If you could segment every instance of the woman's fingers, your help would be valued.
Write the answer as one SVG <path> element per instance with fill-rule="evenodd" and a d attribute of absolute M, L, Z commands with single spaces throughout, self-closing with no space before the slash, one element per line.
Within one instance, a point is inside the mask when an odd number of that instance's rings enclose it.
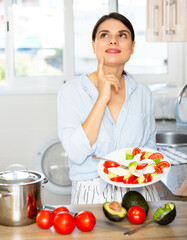
<path fill-rule="evenodd" d="M 103 68 L 104 64 L 104 57 L 102 57 L 101 60 L 98 65 L 98 76 L 100 79 L 103 75 L 104 77 L 104 72 Z"/>
<path fill-rule="evenodd" d="M 105 75 L 100 79 L 104 82 L 106 83 L 104 84 L 108 84 L 114 86 L 114 87 L 117 93 L 119 91 L 120 85 L 119 80 L 113 75 Z"/>

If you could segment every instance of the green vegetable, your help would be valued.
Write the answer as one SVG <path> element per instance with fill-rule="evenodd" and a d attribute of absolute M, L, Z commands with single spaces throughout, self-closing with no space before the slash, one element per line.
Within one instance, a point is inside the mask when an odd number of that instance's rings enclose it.
<path fill-rule="evenodd" d="M 126 160 L 132 160 L 133 158 L 133 154 L 126 153 Z"/>
<path fill-rule="evenodd" d="M 136 191 L 130 191 L 126 193 L 125 194 L 122 199 L 122 205 L 121 203 L 122 207 L 124 207 L 127 211 L 133 206 L 139 206 L 143 208 L 146 213 L 147 214 L 148 214 L 149 208 L 148 204 L 142 194 Z"/>
<path fill-rule="evenodd" d="M 157 159 L 153 159 L 153 160 L 156 164 L 160 162 L 160 158 L 155 158 Z"/>
<path fill-rule="evenodd" d="M 137 166 L 137 162 L 135 161 L 133 162 L 131 162 L 128 166 L 130 172 L 132 172 L 136 171 Z"/>
<path fill-rule="evenodd" d="M 157 209 L 155 213 L 153 218 L 155 222 L 156 222 L 161 225 L 165 225 L 169 224 L 175 219 L 176 215 L 176 208 L 174 203 L 170 202 L 165 204 L 165 208 L 164 208 L 161 207 Z"/>
<path fill-rule="evenodd" d="M 158 177 L 158 174 L 154 172 L 155 173 L 150 173 L 152 179 L 154 179 Z"/>
<path fill-rule="evenodd" d="M 110 220 L 116 222 L 122 221 L 125 217 L 127 214 L 127 210 L 123 207 L 121 207 L 121 204 L 117 202 L 105 202 L 103 206 L 103 211 L 106 217 Z"/>
<path fill-rule="evenodd" d="M 145 177 L 143 175 L 139 177 L 138 176 L 137 180 L 139 184 L 143 183 L 145 179 Z"/>

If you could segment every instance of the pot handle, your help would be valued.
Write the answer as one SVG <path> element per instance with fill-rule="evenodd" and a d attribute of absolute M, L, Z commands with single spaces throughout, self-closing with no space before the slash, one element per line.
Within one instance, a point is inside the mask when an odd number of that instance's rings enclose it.
<path fill-rule="evenodd" d="M 45 176 L 42 183 L 45 184 L 48 182 L 48 178 L 46 177 Z"/>

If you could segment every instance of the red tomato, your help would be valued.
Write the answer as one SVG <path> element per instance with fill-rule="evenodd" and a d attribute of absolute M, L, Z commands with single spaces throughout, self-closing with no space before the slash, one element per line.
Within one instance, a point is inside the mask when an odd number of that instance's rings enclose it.
<path fill-rule="evenodd" d="M 60 207 L 56 207 L 58 208 L 54 209 L 53 214 L 54 212 L 54 216 L 56 216 L 56 214 L 58 214 L 60 212 L 69 212 L 69 211 L 66 207 L 62 206 Z"/>
<path fill-rule="evenodd" d="M 155 172 L 158 174 L 162 174 L 163 172 L 163 170 L 161 168 L 156 165 L 155 167 L 154 165 Z"/>
<path fill-rule="evenodd" d="M 116 177 L 110 178 L 111 181 L 118 182 L 123 182 L 123 180 L 124 176 L 118 176 Z"/>
<path fill-rule="evenodd" d="M 109 173 L 109 172 L 108 168 L 104 167 L 103 172 L 107 174 Z"/>
<path fill-rule="evenodd" d="M 136 177 L 132 182 L 132 184 L 138 184 L 138 179 L 137 181 L 138 177 Z"/>
<path fill-rule="evenodd" d="M 132 175 L 130 177 L 124 180 L 123 181 L 124 184 L 131 184 L 136 178 L 136 176 Z"/>
<path fill-rule="evenodd" d="M 157 167 L 161 168 L 162 169 L 171 167 L 170 166 L 170 164 L 166 161 L 162 161 L 158 163 L 157 162 Z"/>
<path fill-rule="evenodd" d="M 38 213 L 36 217 L 36 221 L 37 225 L 41 228 L 46 229 L 50 228 L 53 224 L 54 214 L 50 211 L 45 209 L 43 210 L 42 210 Z"/>
<path fill-rule="evenodd" d="M 116 167 L 121 166 L 119 164 L 112 161 L 105 161 L 103 165 L 105 168 Z"/>
<path fill-rule="evenodd" d="M 154 153 L 149 156 L 148 159 L 157 159 L 158 158 L 163 159 L 164 157 L 162 154 L 157 152 L 158 153 Z"/>
<path fill-rule="evenodd" d="M 135 148 L 134 148 L 132 152 L 133 156 L 137 155 L 137 154 L 141 153 L 141 150 L 137 147 Z"/>
<path fill-rule="evenodd" d="M 77 224 L 78 229 L 84 232 L 86 232 L 91 231 L 94 227 L 96 223 L 96 221 L 95 217 L 93 213 L 89 211 L 83 211 L 79 213 L 78 213 L 75 220 L 76 222 L 76 226 Z"/>
<path fill-rule="evenodd" d="M 68 212 L 61 212 L 57 214 L 54 218 L 53 225 L 56 231 L 61 234 L 65 235 L 66 234 L 70 234 L 75 228 L 75 220 L 73 216 Z"/>
<path fill-rule="evenodd" d="M 139 206 L 135 206 L 131 207 L 128 211 L 127 216 L 129 221 L 133 224 L 141 224 L 145 221 L 146 217 L 146 214 L 143 208 Z"/>
<path fill-rule="evenodd" d="M 136 170 L 140 170 L 144 168 L 149 164 L 147 163 L 139 163 L 137 166 Z"/>
<path fill-rule="evenodd" d="M 148 173 L 146 174 L 144 174 L 145 180 L 144 178 L 144 183 L 147 183 L 152 181 L 151 175 Z"/>
<path fill-rule="evenodd" d="M 144 155 L 146 154 L 146 151 L 142 152 L 141 153 L 140 161 L 144 159 Z"/>

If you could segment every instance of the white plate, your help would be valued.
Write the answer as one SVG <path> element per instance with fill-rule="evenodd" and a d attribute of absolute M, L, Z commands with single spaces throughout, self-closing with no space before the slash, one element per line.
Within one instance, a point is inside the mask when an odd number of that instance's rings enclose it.
<path fill-rule="evenodd" d="M 97 170 L 100 177 L 106 182 L 116 186 L 130 188 L 136 188 L 150 185 L 155 183 L 159 181 L 167 175 L 171 168 L 171 163 L 169 168 L 167 168 L 163 169 L 163 173 L 162 174 L 158 174 L 158 177 L 152 180 L 151 182 L 139 184 L 125 184 L 120 182 L 116 182 L 110 181 L 107 174 L 103 172 L 103 168 L 104 169 L 103 165 L 105 161 L 103 160 L 101 160 L 98 165 Z M 104 158 L 111 160 L 120 161 L 125 160 L 125 150 L 132 150 L 135 148 L 127 148 L 125 149 L 121 149 L 110 153 L 105 156 Z M 140 148 L 142 152 L 144 151 L 149 152 L 156 153 L 154 152 L 159 152 L 159 151 L 147 148 Z M 163 153 L 161 153 L 164 157 L 165 158 L 160 161 L 166 161 L 170 163 L 167 158 Z"/>

